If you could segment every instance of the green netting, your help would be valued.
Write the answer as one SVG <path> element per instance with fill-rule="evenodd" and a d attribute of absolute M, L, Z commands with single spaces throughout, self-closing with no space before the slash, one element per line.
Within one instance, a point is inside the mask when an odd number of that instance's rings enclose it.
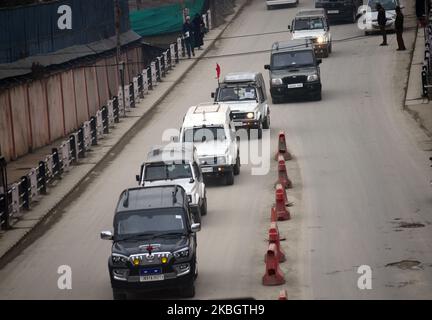
<path fill-rule="evenodd" d="M 130 13 L 130 21 L 132 29 L 141 36 L 149 36 L 170 33 L 181 31 L 183 22 L 182 13 L 182 6 L 178 4 L 177 4 L 141 10 Z M 204 4 L 204 0 L 193 0 L 189 1 L 185 1 L 185 7 L 189 9 L 189 14 L 192 18 L 197 13 L 201 13 Z"/>

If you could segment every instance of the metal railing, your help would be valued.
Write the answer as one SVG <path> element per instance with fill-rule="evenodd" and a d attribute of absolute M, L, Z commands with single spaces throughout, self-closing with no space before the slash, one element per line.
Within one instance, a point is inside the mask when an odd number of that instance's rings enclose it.
<path fill-rule="evenodd" d="M 140 101 L 172 70 L 179 61 L 179 56 L 185 55 L 182 39 L 178 38 L 176 42 L 172 44 L 139 73 L 133 79 L 124 89 L 125 95 L 125 106 L 122 105 L 122 88 L 119 87 L 118 94 L 107 101 L 106 105 L 102 106 L 89 120 L 84 122 L 77 131 L 70 134 L 69 138 L 63 141 L 57 148 L 53 148 L 51 153 L 39 162 L 38 166 L 34 167 L 18 181 L 9 185 L 5 182 L 6 187 L 0 184 L 0 228 L 5 230 L 10 228 L 15 220 L 19 219 L 26 210 L 30 210 L 34 201 L 39 201 L 42 196 L 46 194 L 49 187 L 71 169 L 73 164 L 77 164 L 93 146 L 97 145 L 99 140 L 109 133 L 122 115 L 131 108 L 135 108 Z M 2 177 L 6 172 L 6 163 L 2 161 Z"/>
<path fill-rule="evenodd" d="M 422 97 L 428 98 L 430 100 L 432 97 L 432 29 L 431 12 L 429 11 L 425 18 L 426 24 L 424 28 L 424 36 L 425 46 L 424 57 L 421 74 L 422 86 Z"/>

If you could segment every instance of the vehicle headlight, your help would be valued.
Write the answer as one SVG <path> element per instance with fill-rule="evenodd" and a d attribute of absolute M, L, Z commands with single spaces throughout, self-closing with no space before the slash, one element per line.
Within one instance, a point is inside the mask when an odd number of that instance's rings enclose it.
<path fill-rule="evenodd" d="M 317 42 L 318 44 L 322 44 L 326 42 L 326 40 L 325 36 L 318 36 L 317 38 Z"/>
<path fill-rule="evenodd" d="M 271 80 L 271 84 L 274 85 L 280 85 L 284 82 L 281 81 L 283 80 L 279 78 L 274 78 L 272 79 Z"/>
<path fill-rule="evenodd" d="M 218 156 L 217 159 L 217 164 L 224 164 L 226 163 L 226 159 L 225 156 Z"/>
<path fill-rule="evenodd" d="M 255 114 L 253 112 L 249 112 L 248 114 L 247 112 L 247 117 L 248 119 L 252 119 L 255 118 Z"/>
<path fill-rule="evenodd" d="M 186 258 L 188 257 L 190 252 L 189 247 L 184 247 L 186 248 L 183 248 L 174 252 L 173 253 L 174 257 L 177 258 Z"/>
<path fill-rule="evenodd" d="M 311 74 L 313 75 L 308 75 L 307 80 L 308 82 L 317 81 L 318 79 L 318 75 L 316 74 Z"/>
<path fill-rule="evenodd" d="M 113 253 L 111 258 L 114 265 L 126 265 L 129 259 L 128 257 L 120 254 Z"/>

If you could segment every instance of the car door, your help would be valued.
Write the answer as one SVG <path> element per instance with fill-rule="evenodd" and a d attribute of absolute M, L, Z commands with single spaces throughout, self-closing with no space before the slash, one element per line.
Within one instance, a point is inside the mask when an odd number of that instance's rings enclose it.
<path fill-rule="evenodd" d="M 198 187 L 199 197 L 200 195 L 201 201 L 205 196 L 205 185 L 203 181 L 203 177 L 202 174 L 200 167 L 196 161 L 195 160 L 192 164 L 194 174 L 197 181 Z"/>

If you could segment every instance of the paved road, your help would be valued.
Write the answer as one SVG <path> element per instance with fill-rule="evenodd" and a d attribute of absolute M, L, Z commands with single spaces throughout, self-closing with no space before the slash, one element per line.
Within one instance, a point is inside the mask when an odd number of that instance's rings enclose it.
<path fill-rule="evenodd" d="M 323 97 L 322 102 L 298 102 L 272 106 L 272 147 L 279 129 L 286 130 L 289 144 L 300 166 L 303 190 L 302 216 L 293 218 L 292 224 L 296 228 L 287 246 L 296 252 L 289 259 L 290 268 L 288 290 L 295 293 L 292 298 L 432 298 L 432 273 L 431 190 L 428 184 L 430 173 L 426 154 L 417 142 L 426 138 L 399 111 L 402 71 L 396 71 L 397 63 L 406 63 L 408 56 L 397 56 L 392 47 L 379 47 L 376 36 L 334 43 L 334 53 L 322 63 Z M 225 56 L 201 61 L 160 105 L 143 128 L 115 158 L 92 176 L 91 180 L 73 202 L 65 207 L 62 217 L 42 236 L 0 271 L 0 297 L 32 299 L 111 299 L 111 293 L 106 265 L 110 244 L 99 239 L 99 231 L 110 228 L 114 206 L 121 190 L 135 184 L 134 176 L 151 145 L 160 143 L 165 128 L 178 128 L 189 105 L 210 100 L 210 93 L 214 88 L 215 62 L 220 63 L 223 72 L 253 69 L 264 72 L 263 66 L 269 59 L 268 52 L 238 56 L 232 54 L 269 49 L 273 41 L 288 38 L 289 33 L 278 33 L 265 36 L 230 38 L 234 36 L 285 30 L 297 9 L 293 8 L 266 11 L 263 1 L 252 1 L 226 31 L 226 39 L 218 41 L 209 56 Z M 268 219 L 268 209 L 273 199 L 274 167 L 267 176 L 251 176 L 251 165 L 245 164 L 234 185 L 230 187 L 211 185 L 208 191 L 208 215 L 203 220 L 203 229 L 199 234 L 199 278 L 197 282 L 197 298 L 247 297 L 274 298 L 278 289 L 261 288 L 263 235 Z M 58 265 L 71 265 L 73 273 L 73 291 L 57 290 Z M 373 290 L 357 289 L 358 265 L 369 265 L 373 270 Z M 332 26 L 334 40 L 363 35 L 354 25 Z M 406 259 L 422 262 L 419 267 L 406 270 L 385 265 Z M 401 222 L 419 222 L 426 226 L 421 228 L 398 228 Z M 313 5 L 310 0 L 302 2 L 300 8 Z"/>

